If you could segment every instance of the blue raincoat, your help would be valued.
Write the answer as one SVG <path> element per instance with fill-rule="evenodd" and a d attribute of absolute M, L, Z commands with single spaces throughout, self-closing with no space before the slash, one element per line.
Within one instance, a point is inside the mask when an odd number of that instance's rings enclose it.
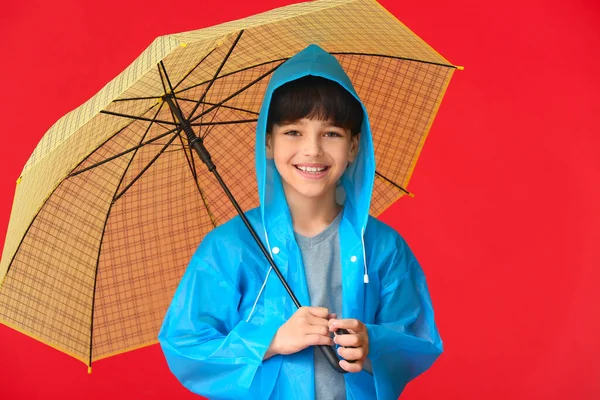
<path fill-rule="evenodd" d="M 296 308 L 238 216 L 209 232 L 194 254 L 170 305 L 159 334 L 159 340 L 171 370 L 187 389 L 211 399 L 314 399 L 314 351 L 311 347 L 292 355 L 278 355 L 262 360 L 278 328 L 295 312 Z M 423 272 L 405 241 L 390 227 L 368 215 L 375 171 L 375 161 L 369 121 L 365 110 L 357 158 L 344 173 L 339 190 L 345 198 L 339 232 L 342 278 L 342 318 L 356 318 L 367 325 L 370 347 L 368 356 L 372 363 L 373 375 L 365 371 L 345 374 L 347 399 L 397 399 L 407 382 L 428 368 L 442 352 L 442 343 L 435 325 L 431 302 Z M 311 45 L 287 61 L 273 74 L 265 94 L 257 125 L 256 164 L 260 206 L 246 214 L 301 303 L 310 306 L 309 294 L 301 254 L 294 237 L 292 222 L 279 175 L 272 160 L 267 160 L 265 153 L 266 119 L 273 90 L 287 82 L 308 75 L 316 75 L 336 81 L 359 99 L 349 79 L 335 58 L 316 45 Z"/>

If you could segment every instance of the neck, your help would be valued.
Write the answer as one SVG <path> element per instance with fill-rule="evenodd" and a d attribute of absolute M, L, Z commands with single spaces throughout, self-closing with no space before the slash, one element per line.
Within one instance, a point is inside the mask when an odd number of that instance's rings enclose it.
<path fill-rule="evenodd" d="M 335 200 L 335 190 L 322 197 L 314 198 L 306 198 L 288 190 L 284 186 L 284 190 L 292 219 L 294 231 L 302 236 L 313 237 L 326 229 L 337 216 L 342 208 Z"/>

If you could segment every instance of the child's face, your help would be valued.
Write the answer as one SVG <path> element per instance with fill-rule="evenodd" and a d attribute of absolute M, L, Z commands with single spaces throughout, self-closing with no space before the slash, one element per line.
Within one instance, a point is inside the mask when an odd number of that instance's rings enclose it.
<path fill-rule="evenodd" d="M 332 198 L 327 196 L 335 193 L 336 185 L 349 163 L 355 160 L 358 149 L 359 135 L 352 136 L 349 130 L 334 126 L 330 122 L 321 120 L 312 120 L 304 118 L 298 121 L 283 125 L 274 124 L 272 131 L 266 138 L 267 158 L 273 159 L 276 167 L 282 179 L 284 188 L 287 196 L 296 196 L 298 200 L 309 199 Z"/>

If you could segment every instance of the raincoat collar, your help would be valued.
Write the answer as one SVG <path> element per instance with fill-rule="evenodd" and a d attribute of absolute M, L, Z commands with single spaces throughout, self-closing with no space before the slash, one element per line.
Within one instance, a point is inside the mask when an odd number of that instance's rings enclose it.
<path fill-rule="evenodd" d="M 341 178 L 341 184 L 338 190 L 338 201 L 344 204 L 343 219 L 348 222 L 357 237 L 362 238 L 367 223 L 375 172 L 375 162 L 371 131 L 366 109 L 360 100 L 349 78 L 335 57 L 313 43 L 281 65 L 273 74 L 266 90 L 257 123 L 257 129 L 255 157 L 261 216 L 267 238 L 273 234 L 280 237 L 293 237 L 293 227 L 280 176 L 276 169 L 274 162 L 266 158 L 266 128 L 269 107 L 274 90 L 286 83 L 308 75 L 319 76 L 337 82 L 356 98 L 362 105 L 364 116 L 360 136 L 358 156 L 349 166 Z"/>

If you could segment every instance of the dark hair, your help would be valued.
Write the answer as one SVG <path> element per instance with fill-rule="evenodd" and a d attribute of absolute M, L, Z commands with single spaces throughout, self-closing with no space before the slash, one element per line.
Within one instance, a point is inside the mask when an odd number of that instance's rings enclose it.
<path fill-rule="evenodd" d="M 279 125 L 296 121 L 304 118 L 332 121 L 335 125 L 350 130 L 353 136 L 359 133 L 363 119 L 363 112 L 360 102 L 337 82 L 321 77 L 308 75 L 307 76 L 288 82 L 276 89 L 273 93 L 268 113 L 267 124 L 267 133 L 272 132 L 274 123 Z"/>

